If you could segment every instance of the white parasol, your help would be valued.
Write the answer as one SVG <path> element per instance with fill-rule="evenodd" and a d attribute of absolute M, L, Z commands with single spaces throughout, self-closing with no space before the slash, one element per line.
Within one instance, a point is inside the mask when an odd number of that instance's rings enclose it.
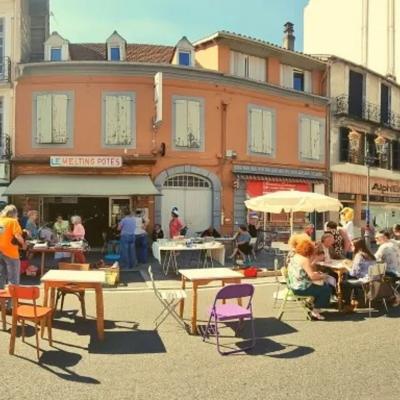
<path fill-rule="evenodd" d="M 275 213 L 279 213 L 283 212 L 290 213 L 290 221 L 291 233 L 293 233 L 293 212 L 311 212 L 315 211 L 319 212 L 334 211 L 339 211 L 343 206 L 339 200 L 325 195 L 311 192 L 306 192 L 291 190 L 289 191 L 279 191 L 270 193 L 244 201 L 246 206 L 246 207 L 251 210 L 263 212 Z"/>

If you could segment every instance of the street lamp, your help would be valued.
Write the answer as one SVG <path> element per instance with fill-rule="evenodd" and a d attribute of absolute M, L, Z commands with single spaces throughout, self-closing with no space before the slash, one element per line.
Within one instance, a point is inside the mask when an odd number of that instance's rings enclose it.
<path fill-rule="evenodd" d="M 364 160 L 365 165 L 367 168 L 367 178 L 366 207 L 366 225 L 369 226 L 370 222 L 370 168 L 374 166 L 376 161 L 384 158 L 387 152 L 388 144 L 385 138 L 378 132 L 377 136 L 374 140 L 375 150 L 376 148 L 376 154 L 371 154 L 371 150 L 368 144 L 365 145 L 366 152 Z M 359 153 L 360 149 L 360 144 L 361 134 L 358 132 L 352 129 L 348 135 L 350 147 L 350 151 L 355 154 Z M 364 235 L 367 242 L 369 241 L 369 233 L 367 229 L 365 229 L 365 233 Z"/>

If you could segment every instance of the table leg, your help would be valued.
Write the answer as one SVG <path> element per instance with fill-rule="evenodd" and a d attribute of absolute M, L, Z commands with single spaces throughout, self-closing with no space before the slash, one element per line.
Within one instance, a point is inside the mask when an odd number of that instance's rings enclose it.
<path fill-rule="evenodd" d="M 45 282 L 44 285 L 44 295 L 43 306 L 45 307 L 49 306 L 48 305 L 49 286 L 47 282 Z"/>
<path fill-rule="evenodd" d="M 0 300 L 1 308 L 1 315 L 2 319 L 3 331 L 7 330 L 6 329 L 6 299 L 2 299 Z"/>
<path fill-rule="evenodd" d="M 343 301 L 342 284 L 343 272 L 339 270 L 337 272 L 338 276 L 337 287 L 338 307 L 338 311 L 342 311 L 343 307 Z"/>
<path fill-rule="evenodd" d="M 193 286 L 192 305 L 192 311 L 191 328 L 191 332 L 193 335 L 197 334 L 197 283 L 195 282 L 193 282 Z"/>
<path fill-rule="evenodd" d="M 176 253 L 173 249 L 172 253 L 172 257 L 173 269 L 176 274 L 178 274 L 178 267 L 177 262 Z"/>
<path fill-rule="evenodd" d="M 99 284 L 100 285 L 96 285 L 95 289 L 96 295 L 96 302 L 97 332 L 99 340 L 104 340 L 104 310 L 103 293 L 101 285 Z"/>
<path fill-rule="evenodd" d="M 45 275 L 44 274 L 45 262 L 45 252 L 42 252 L 41 255 L 41 276 Z"/>
<path fill-rule="evenodd" d="M 185 300 L 183 299 L 181 299 L 180 302 L 180 307 L 179 312 L 180 318 L 183 318 L 184 308 L 184 304 Z M 186 280 L 184 276 L 182 276 L 182 287 L 181 285 L 182 290 L 185 290 L 186 282 Z"/>

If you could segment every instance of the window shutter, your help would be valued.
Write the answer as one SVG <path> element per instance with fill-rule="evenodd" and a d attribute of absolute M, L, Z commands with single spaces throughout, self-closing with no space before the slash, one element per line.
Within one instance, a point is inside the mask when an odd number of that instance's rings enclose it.
<path fill-rule="evenodd" d="M 187 116 L 187 101 L 179 99 L 180 100 L 175 100 L 174 104 L 175 112 L 175 145 L 179 147 L 187 147 L 187 129 L 188 125 Z"/>
<path fill-rule="evenodd" d="M 300 123 L 301 125 L 300 142 L 301 140 L 300 147 L 301 158 L 305 158 L 308 159 L 312 158 L 311 153 L 311 122 L 309 118 L 302 117 Z"/>
<path fill-rule="evenodd" d="M 349 135 L 349 129 L 345 127 L 340 127 L 339 134 L 339 161 L 342 162 L 348 162 L 349 160 L 349 149 L 350 151 L 348 133 Z"/>
<path fill-rule="evenodd" d="M 251 146 L 250 150 L 253 152 L 262 152 L 262 112 L 260 109 L 252 108 L 250 111 L 250 122 Z"/>
<path fill-rule="evenodd" d="M 312 75 L 310 71 L 304 71 L 304 91 L 310 93 L 312 92 Z"/>
<path fill-rule="evenodd" d="M 36 98 L 36 139 L 37 143 L 52 143 L 52 98 L 51 94 L 47 94 L 43 95 L 38 95 Z"/>
<path fill-rule="evenodd" d="M 188 147 L 193 148 L 200 148 L 201 144 L 200 119 L 200 103 L 197 101 L 187 101 L 187 133 Z"/>
<path fill-rule="evenodd" d="M 321 156 L 321 129 L 320 122 L 316 120 L 311 120 L 310 131 L 310 158 L 314 160 L 320 160 Z"/>
<path fill-rule="evenodd" d="M 118 127 L 118 144 L 124 144 L 129 145 L 132 141 L 132 126 L 131 120 L 132 122 L 131 109 L 131 99 L 129 96 L 125 96 L 121 95 L 122 96 L 118 96 L 118 116 L 119 120 Z"/>
<path fill-rule="evenodd" d="M 118 105 L 118 100 L 116 96 L 108 95 L 105 98 L 105 143 L 108 145 L 113 145 L 118 144 L 118 112 L 119 114 Z"/>
<path fill-rule="evenodd" d="M 397 171 L 400 170 L 400 145 L 399 141 L 395 140 L 394 140 L 391 142 L 392 146 L 392 169 Z"/>
<path fill-rule="evenodd" d="M 249 56 L 249 78 L 260 81 L 266 81 L 266 64 L 265 59 L 259 57 Z"/>
<path fill-rule="evenodd" d="M 53 94 L 52 122 L 53 120 L 52 129 L 52 143 L 67 143 L 68 105 L 68 96 L 64 94 Z"/>
<path fill-rule="evenodd" d="M 293 68 L 290 66 L 283 64 L 281 64 L 281 86 L 289 88 L 293 88 Z"/>
<path fill-rule="evenodd" d="M 272 154 L 272 125 L 273 127 L 272 120 L 272 114 L 270 111 L 264 110 L 262 115 L 263 119 L 263 153 L 270 154 Z"/>

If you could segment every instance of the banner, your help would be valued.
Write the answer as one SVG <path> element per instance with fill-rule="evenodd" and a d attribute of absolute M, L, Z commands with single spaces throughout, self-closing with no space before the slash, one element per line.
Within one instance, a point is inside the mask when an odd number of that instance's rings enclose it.
<path fill-rule="evenodd" d="M 311 191 L 311 184 L 302 182 L 280 182 L 248 180 L 247 183 L 247 196 L 251 198 L 251 197 L 255 197 L 260 196 L 264 194 L 273 192 L 277 191 L 294 190 L 300 191 L 307 192 Z"/>

